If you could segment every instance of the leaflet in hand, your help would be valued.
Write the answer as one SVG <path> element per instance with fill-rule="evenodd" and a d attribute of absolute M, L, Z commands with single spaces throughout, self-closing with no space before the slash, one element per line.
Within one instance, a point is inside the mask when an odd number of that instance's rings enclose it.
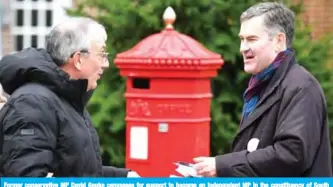
<path fill-rule="evenodd" d="M 177 172 L 183 176 L 181 177 L 202 177 L 197 175 L 196 170 L 193 166 L 193 164 L 184 162 L 176 162 L 175 165 L 178 166 L 176 169 Z M 171 175 L 173 176 L 169 176 L 172 177 L 179 177 L 181 176 Z"/>

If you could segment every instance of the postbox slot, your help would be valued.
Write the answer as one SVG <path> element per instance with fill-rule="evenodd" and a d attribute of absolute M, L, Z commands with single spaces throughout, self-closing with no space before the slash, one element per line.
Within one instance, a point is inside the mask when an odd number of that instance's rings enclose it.
<path fill-rule="evenodd" d="M 148 78 L 133 78 L 132 81 L 132 87 L 136 89 L 150 89 L 150 79 Z"/>

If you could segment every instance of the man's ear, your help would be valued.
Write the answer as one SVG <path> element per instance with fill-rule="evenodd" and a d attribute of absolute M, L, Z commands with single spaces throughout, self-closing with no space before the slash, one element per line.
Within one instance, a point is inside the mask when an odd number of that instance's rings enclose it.
<path fill-rule="evenodd" d="M 73 62 L 74 66 L 77 70 L 81 70 L 82 66 L 81 56 L 80 53 L 75 53 L 73 57 Z"/>
<path fill-rule="evenodd" d="M 274 41 L 275 48 L 275 52 L 279 53 L 280 52 L 285 50 L 287 46 L 286 43 L 287 42 L 286 39 L 286 35 L 284 33 L 280 32 L 275 36 L 275 43 Z"/>

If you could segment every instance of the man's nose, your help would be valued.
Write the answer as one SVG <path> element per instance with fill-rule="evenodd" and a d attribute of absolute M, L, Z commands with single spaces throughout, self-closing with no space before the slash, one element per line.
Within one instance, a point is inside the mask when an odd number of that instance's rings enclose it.
<path fill-rule="evenodd" d="M 242 53 L 249 50 L 249 46 L 248 45 L 246 42 L 242 41 L 240 45 L 240 52 Z"/>
<path fill-rule="evenodd" d="M 105 69 L 109 67 L 109 59 L 105 59 L 102 64 L 102 68 Z"/>

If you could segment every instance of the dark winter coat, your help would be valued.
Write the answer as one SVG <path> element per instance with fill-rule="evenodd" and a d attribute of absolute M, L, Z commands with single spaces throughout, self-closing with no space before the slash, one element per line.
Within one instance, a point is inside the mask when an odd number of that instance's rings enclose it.
<path fill-rule="evenodd" d="M 322 90 L 319 84 L 314 77 L 295 61 L 295 54 L 293 51 L 279 67 L 270 82 L 258 104 L 252 114 L 243 121 L 233 142 L 232 148 L 232 152 L 228 154 L 217 156 L 216 161 L 217 175 L 221 177 L 228 177 L 243 176 L 254 177 L 258 176 L 262 177 L 266 176 L 271 177 L 332 177 L 330 139 L 327 118 L 327 114 L 325 98 Z M 260 140 L 257 145 L 255 139 Z"/>
<path fill-rule="evenodd" d="M 3 142 L 0 167 L 1 173 L 5 176 L 46 176 L 48 172 L 53 172 L 55 177 L 81 176 L 86 176 L 97 177 L 101 176 L 116 177 L 126 177 L 128 172 L 126 169 L 111 167 L 102 165 L 99 140 L 97 133 L 93 126 L 89 115 L 85 107 L 92 93 L 87 91 L 87 80 L 70 80 L 69 76 L 56 65 L 46 51 L 41 49 L 36 50 L 31 48 L 15 54 L 4 56 L 0 62 L 0 81 L 5 91 L 11 96 L 7 103 L 0 112 L 0 116 L 1 132 L 0 137 Z"/>

